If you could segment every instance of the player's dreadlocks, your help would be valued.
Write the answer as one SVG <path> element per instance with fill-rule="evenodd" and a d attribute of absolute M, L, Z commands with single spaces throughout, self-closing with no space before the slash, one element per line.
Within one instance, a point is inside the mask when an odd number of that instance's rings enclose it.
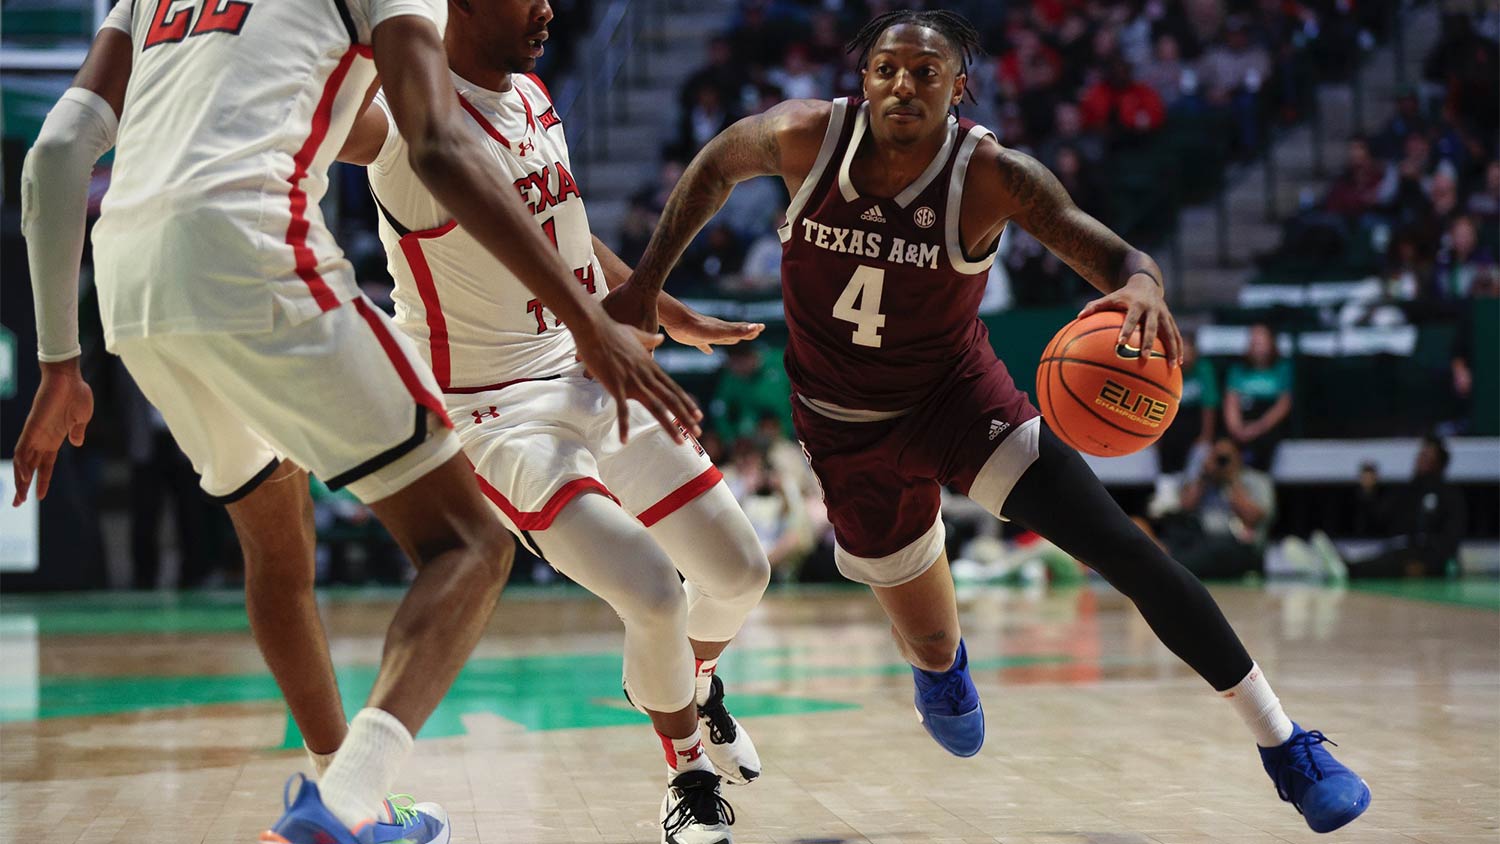
<path fill-rule="evenodd" d="M 934 30 L 943 35 L 957 51 L 961 74 L 966 74 L 969 62 L 983 51 L 980 45 L 981 36 L 975 27 L 961 14 L 945 10 L 916 11 L 912 10 L 898 10 L 881 14 L 870 21 L 845 45 L 848 53 L 857 53 L 859 57 L 858 66 L 862 68 L 867 64 L 871 49 L 886 30 L 897 25 L 910 24 Z M 965 85 L 966 97 L 975 102 L 972 90 Z"/>

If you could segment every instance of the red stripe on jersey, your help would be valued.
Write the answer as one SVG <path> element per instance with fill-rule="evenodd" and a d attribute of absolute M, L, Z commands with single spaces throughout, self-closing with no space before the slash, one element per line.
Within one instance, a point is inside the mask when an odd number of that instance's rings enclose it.
<path fill-rule="evenodd" d="M 507 516 L 518 529 L 526 531 L 548 530 L 557 515 L 565 505 L 578 496 L 587 492 L 599 492 L 618 504 L 618 500 L 600 480 L 590 477 L 578 478 L 568 482 L 556 491 L 540 511 L 521 511 L 483 477 L 476 472 L 476 478 L 482 493 Z"/>
<path fill-rule="evenodd" d="M 468 113 L 484 130 L 488 134 L 507 149 L 511 148 L 509 141 L 461 94 L 457 94 L 460 104 Z"/>
<path fill-rule="evenodd" d="M 669 494 L 661 500 L 638 515 L 638 519 L 646 528 L 652 526 L 716 485 L 723 477 L 721 471 L 715 466 L 710 466 L 707 470 Z"/>
<path fill-rule="evenodd" d="M 412 273 L 424 307 L 429 336 L 431 364 L 440 389 L 446 390 L 450 384 L 451 359 L 447 327 L 431 270 L 422 250 L 421 240 L 445 235 L 458 226 L 455 219 L 440 227 L 408 233 L 400 239 L 399 245 Z"/>
<path fill-rule="evenodd" d="M 368 302 L 362 296 L 353 300 L 353 305 L 369 326 L 409 392 L 419 405 L 437 414 L 450 429 L 452 424 L 440 399 L 423 385 L 414 368 L 397 341 Z"/>
<path fill-rule="evenodd" d="M 291 218 L 286 235 L 286 242 L 293 250 L 297 275 L 305 282 L 321 310 L 326 311 L 338 306 L 338 298 L 317 271 L 317 258 L 307 243 L 310 224 L 306 217 L 308 198 L 301 185 L 329 130 L 333 106 L 343 82 L 356 58 L 371 55 L 369 48 L 356 45 L 345 52 L 329 77 L 313 115 L 309 135 L 294 157 L 294 170 L 289 179 L 290 185 L 289 198 Z"/>
<path fill-rule="evenodd" d="M 549 89 L 542 81 L 537 74 L 529 73 L 524 75 L 533 82 L 542 92 L 547 99 L 549 105 L 554 105 Z"/>

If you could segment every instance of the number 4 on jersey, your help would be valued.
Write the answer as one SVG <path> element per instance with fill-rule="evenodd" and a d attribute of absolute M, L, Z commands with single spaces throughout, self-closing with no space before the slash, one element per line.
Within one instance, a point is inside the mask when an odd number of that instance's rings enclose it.
<path fill-rule="evenodd" d="M 857 326 L 852 335 L 852 343 L 875 348 L 881 347 L 883 341 L 878 330 L 886 324 L 886 317 L 880 310 L 885 270 L 868 266 L 859 266 L 834 305 L 833 316 L 837 319 L 853 323 Z"/>

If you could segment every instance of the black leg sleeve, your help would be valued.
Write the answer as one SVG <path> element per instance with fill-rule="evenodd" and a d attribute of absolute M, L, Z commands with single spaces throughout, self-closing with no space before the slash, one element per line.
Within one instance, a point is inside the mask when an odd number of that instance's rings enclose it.
<path fill-rule="evenodd" d="M 1044 424 L 1041 433 L 1039 458 L 1022 476 L 1002 506 L 1005 518 L 1036 532 L 1094 570 L 1133 601 L 1153 631 L 1166 646 L 1220 692 L 1231 687 L 1248 675 L 1253 662 L 1209 592 L 1192 573 L 1168 556 L 1128 518 L 1077 452 L 1064 444 Z"/>

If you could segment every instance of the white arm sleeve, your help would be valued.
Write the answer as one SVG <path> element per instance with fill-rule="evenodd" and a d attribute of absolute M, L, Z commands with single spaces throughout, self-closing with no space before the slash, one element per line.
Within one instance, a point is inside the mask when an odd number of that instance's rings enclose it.
<path fill-rule="evenodd" d="M 79 356 L 77 309 L 79 266 L 83 249 L 89 182 L 95 162 L 114 145 L 118 121 L 112 109 L 102 97 L 86 88 L 69 88 L 46 117 L 36 142 L 25 158 L 21 179 L 22 231 L 25 237 L 34 297 L 40 361 L 55 362 Z"/>

